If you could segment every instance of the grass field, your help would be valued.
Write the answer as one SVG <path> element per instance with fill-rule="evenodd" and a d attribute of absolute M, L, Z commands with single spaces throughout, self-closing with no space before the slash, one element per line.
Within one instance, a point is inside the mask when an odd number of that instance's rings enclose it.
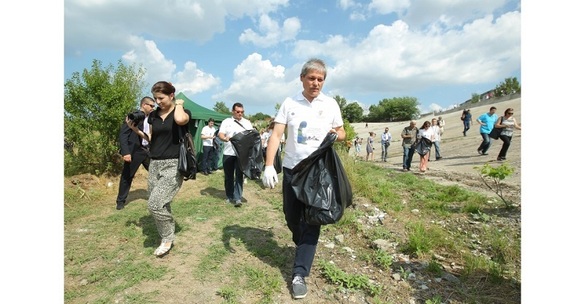
<path fill-rule="evenodd" d="M 167 256 L 158 259 L 152 254 L 160 241 L 152 218 L 146 208 L 147 193 L 145 183 L 147 172 L 141 169 L 135 179 L 128 205 L 121 212 L 115 209 L 117 177 L 74 176 L 65 178 L 64 223 L 64 270 L 65 274 L 64 299 L 66 303 L 291 303 L 290 280 L 294 249 L 290 234 L 284 222 L 280 189 L 264 189 L 259 181 L 248 181 L 244 187 L 244 206 L 238 209 L 224 202 L 223 173 L 218 171 L 209 176 L 199 175 L 196 181 L 186 181 L 172 204 L 172 210 L 177 224 L 175 245 Z M 520 273 L 520 209 L 506 208 L 497 197 L 473 192 L 454 185 L 439 185 L 416 174 L 402 173 L 341 155 L 352 186 L 355 204 L 347 209 L 342 220 L 334 225 L 323 226 L 319 245 L 311 274 L 307 279 L 309 293 L 302 303 L 520 303 L 521 278 Z"/>

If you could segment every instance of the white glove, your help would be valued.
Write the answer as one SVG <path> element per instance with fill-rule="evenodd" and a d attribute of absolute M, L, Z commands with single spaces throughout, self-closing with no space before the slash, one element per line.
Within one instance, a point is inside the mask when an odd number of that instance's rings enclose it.
<path fill-rule="evenodd" d="M 278 182 L 278 178 L 277 173 L 273 166 L 266 166 L 264 170 L 264 174 L 262 178 L 263 184 L 266 187 L 274 188 L 275 186 Z"/>

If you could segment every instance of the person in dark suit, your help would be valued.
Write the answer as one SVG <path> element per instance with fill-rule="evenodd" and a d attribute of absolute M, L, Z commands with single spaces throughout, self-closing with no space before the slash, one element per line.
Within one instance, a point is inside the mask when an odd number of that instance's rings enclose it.
<path fill-rule="evenodd" d="M 124 163 L 123 170 L 120 179 L 118 194 L 116 201 L 116 209 L 119 210 L 123 209 L 126 203 L 126 199 L 129 193 L 133 179 L 141 164 L 147 171 L 150 163 L 149 150 L 149 142 L 140 138 L 139 135 L 132 131 L 125 121 L 121 126 L 119 135 L 120 153 L 123 157 Z M 155 102 L 152 97 L 142 97 L 140 104 L 140 111 L 144 113 L 144 118 L 135 121 L 139 130 L 148 132 L 149 125 L 146 118 L 154 110 Z"/>

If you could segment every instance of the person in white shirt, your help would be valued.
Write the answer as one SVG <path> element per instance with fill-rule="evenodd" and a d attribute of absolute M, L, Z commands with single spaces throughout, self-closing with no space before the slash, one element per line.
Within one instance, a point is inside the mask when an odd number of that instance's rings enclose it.
<path fill-rule="evenodd" d="M 222 121 L 218 135 L 221 140 L 225 142 L 223 152 L 224 187 L 228 202 L 233 203 L 236 207 L 240 207 L 242 204 L 241 198 L 243 193 L 244 175 L 238 164 L 238 159 L 232 144 L 229 140 L 237 133 L 247 130 L 253 129 L 251 122 L 247 119 L 243 117 L 244 113 L 244 108 L 242 104 L 237 101 L 232 107 L 232 117 Z"/>
<path fill-rule="evenodd" d="M 431 124 L 429 121 L 425 121 L 422 126 L 418 131 L 417 136 L 417 151 L 420 156 L 420 160 L 419 169 L 422 173 L 426 172 L 428 163 L 430 156 L 432 145 L 435 136 L 435 132 L 431 128 Z M 427 152 L 423 155 L 421 155 L 421 152 Z"/>
<path fill-rule="evenodd" d="M 440 131 L 440 136 L 442 136 L 444 132 L 445 122 L 445 120 L 440 116 L 439 115 L 437 122 L 438 127 L 439 125 Z"/>
<path fill-rule="evenodd" d="M 267 129 L 262 132 L 261 131 L 261 136 L 263 153 L 264 161 L 266 158 L 266 150 L 268 143 L 268 141 L 273 131 L 275 123 L 272 119 L 267 128 Z M 280 145 L 282 148 L 282 145 L 285 141 L 285 135 L 283 134 L 280 140 Z"/>
<path fill-rule="evenodd" d="M 438 160 L 442 159 L 442 157 L 440 151 L 440 146 L 441 136 L 442 132 L 440 127 L 437 122 L 437 118 L 433 118 L 431 122 L 431 126 L 430 128 L 434 134 L 433 145 L 435 148 L 435 160 L 439 161 Z M 429 152 L 429 159 L 430 157 L 430 150 Z"/>
<path fill-rule="evenodd" d="M 201 136 L 203 148 L 203 152 L 202 167 L 200 171 L 205 175 L 211 174 L 211 169 L 213 166 L 212 162 L 213 158 L 213 140 L 215 137 L 215 132 L 216 130 L 214 126 L 214 118 L 209 118 L 206 126 L 202 128 Z"/>
<path fill-rule="evenodd" d="M 340 109 L 335 99 L 325 95 L 321 91 L 327 75 L 325 63 L 319 59 L 311 59 L 303 65 L 300 75 L 300 80 L 303 86 L 303 91 L 293 97 L 289 97 L 284 100 L 278 111 L 274 120 L 275 124 L 272 134 L 269 140 L 266 155 L 266 164 L 263 177 L 263 184 L 267 187 L 274 188 L 279 179 L 274 166 L 274 159 L 277 152 L 280 140 L 286 128 L 288 133 L 286 138 L 285 153 L 283 161 L 283 210 L 287 226 L 292 233 L 292 239 L 296 245 L 294 261 L 292 271 L 292 290 L 293 298 L 297 299 L 304 298 L 308 292 L 305 279 L 310 273 L 317 247 L 321 225 L 309 225 L 302 219 L 305 206 L 302 201 L 298 200 L 292 188 L 292 170 L 295 166 L 318 148 L 328 133 L 337 133 L 337 142 L 344 142 L 346 136 Z"/>
<path fill-rule="evenodd" d="M 383 134 L 381 136 L 381 144 L 382 152 L 381 159 L 384 163 L 385 162 L 387 161 L 388 151 L 392 137 L 390 133 L 389 134 L 389 129 L 390 128 L 386 127 Z"/>

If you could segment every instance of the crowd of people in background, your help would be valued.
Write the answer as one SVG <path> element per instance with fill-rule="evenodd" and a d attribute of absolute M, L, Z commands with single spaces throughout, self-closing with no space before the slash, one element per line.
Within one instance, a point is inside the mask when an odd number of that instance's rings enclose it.
<path fill-rule="evenodd" d="M 402 171 L 411 171 L 411 164 L 416 151 L 420 155 L 419 172 L 423 173 L 427 171 L 429 162 L 434 152 L 434 162 L 443 159 L 441 151 L 441 140 L 445 130 L 446 123 L 442 116 L 434 117 L 429 121 L 424 121 L 421 127 L 417 128 L 417 120 L 411 120 L 408 126 L 401 131 L 400 136 L 402 151 Z M 504 111 L 504 115 L 500 117 L 496 114 L 497 108 L 492 106 L 489 111 L 479 116 L 476 120 L 479 127 L 478 131 L 481 141 L 477 149 L 479 155 L 489 155 L 488 151 L 494 139 L 489 137 L 493 128 L 503 128 L 499 138 L 503 143 L 496 161 L 505 161 L 507 153 L 511 143 L 514 130 L 522 130 L 520 125 L 513 117 L 514 111 L 511 107 Z M 390 156 L 389 149 L 392 137 L 388 127 L 384 127 L 381 138 L 377 142 L 375 131 L 368 131 L 369 135 L 366 139 L 366 148 L 365 158 L 363 158 L 362 151 L 363 138 L 358 135 L 348 143 L 354 147 L 354 157 L 370 162 L 375 161 L 386 162 Z M 473 124 L 471 110 L 467 108 L 462 111 L 460 118 L 463 124 L 463 136 L 467 136 L 468 132 Z M 378 157 L 374 155 L 376 142 L 381 143 L 381 151 Z"/>

